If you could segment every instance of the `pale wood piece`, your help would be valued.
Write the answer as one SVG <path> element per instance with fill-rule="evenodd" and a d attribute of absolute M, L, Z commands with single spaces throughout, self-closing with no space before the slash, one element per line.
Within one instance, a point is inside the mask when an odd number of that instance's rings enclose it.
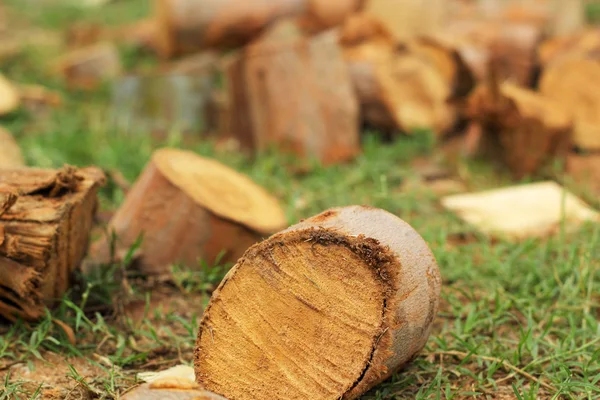
<path fill-rule="evenodd" d="M 254 152 L 265 150 L 272 146 L 304 158 L 314 158 L 326 165 L 349 160 L 359 153 L 358 106 L 348 71 L 337 43 L 337 33 L 333 30 L 308 38 L 304 37 L 293 22 L 283 21 L 275 25 L 260 38 L 245 48 L 240 55 L 231 61 L 227 69 L 230 116 L 229 129 L 244 149 Z"/>
<path fill-rule="evenodd" d="M 21 317 L 31 320 L 43 315 L 45 305 L 50 306 L 65 293 L 69 286 L 71 276 L 78 267 L 87 250 L 89 235 L 92 226 L 94 213 L 97 207 L 97 190 L 104 180 L 104 175 L 98 168 L 80 168 L 66 167 L 59 171 L 28 168 L 14 169 L 0 169 L 0 314 L 10 319 Z"/>
<path fill-rule="evenodd" d="M 0 116 L 14 111 L 18 108 L 20 104 L 20 100 L 17 88 L 7 79 L 0 73 Z"/>
<path fill-rule="evenodd" d="M 0 127 L 0 168 L 10 168 L 23 167 L 25 164 L 20 147 L 16 142 L 11 133 L 4 129 L 5 128 Z"/>
<path fill-rule="evenodd" d="M 142 236 L 138 265 L 143 273 L 150 274 L 168 274 L 171 263 L 179 263 L 198 268 L 202 260 L 213 266 L 222 252 L 224 257 L 219 262 L 235 261 L 249 246 L 286 225 L 283 212 L 277 200 L 247 177 L 216 161 L 201 157 L 189 151 L 165 148 L 155 152 L 147 165 L 128 193 L 123 203 L 109 223 L 107 232 L 116 234 L 116 254 L 110 254 L 110 237 L 103 238 L 92 246 L 92 259 L 97 263 L 110 261 L 112 257 L 126 252 Z"/>
<path fill-rule="evenodd" d="M 586 204 L 554 182 L 550 181 L 509 187 L 481 192 L 449 196 L 442 199 L 442 205 L 479 230 L 487 234 L 501 237 L 511 240 L 522 240 L 528 238 L 546 236 L 558 232 L 561 228 L 563 214 L 566 230 L 573 230 L 577 228 L 585 221 L 600 221 L 600 215 Z"/>
<path fill-rule="evenodd" d="M 438 308 L 441 280 L 436 262 L 426 243 L 412 227 L 387 211 L 363 206 L 331 209 L 297 224 L 250 248 L 227 275 L 214 293 L 202 319 L 195 351 L 196 380 L 204 387 L 229 398 L 240 399 L 354 399 L 391 375 L 416 355 L 425 345 Z"/>

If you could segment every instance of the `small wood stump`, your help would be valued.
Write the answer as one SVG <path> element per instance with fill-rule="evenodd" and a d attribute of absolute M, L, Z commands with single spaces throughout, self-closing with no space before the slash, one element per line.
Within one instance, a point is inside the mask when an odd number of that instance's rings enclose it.
<path fill-rule="evenodd" d="M 227 69 L 229 98 L 231 107 L 229 128 L 231 135 L 239 141 L 242 148 L 252 152 L 261 151 L 275 146 L 279 149 L 306 158 L 314 157 L 325 165 L 350 160 L 359 153 L 359 116 L 358 103 L 352 87 L 351 78 L 338 45 L 336 32 L 330 31 L 308 38 L 303 36 L 295 25 L 287 20 L 277 24 L 257 40 L 245 48 L 242 53 L 231 62 Z"/>
<path fill-rule="evenodd" d="M 227 275 L 213 295 L 202 320 L 195 350 L 196 380 L 207 389 L 231 399 L 353 399 L 390 376 L 419 352 L 425 344 L 438 307 L 441 281 L 437 264 L 426 243 L 412 227 L 389 212 L 369 207 L 353 206 L 331 209 L 291 227 L 250 248 Z"/>
<path fill-rule="evenodd" d="M 109 238 L 104 238 L 93 245 L 92 256 L 95 262 L 110 262 L 111 258 L 127 252 L 140 236 L 142 240 L 138 264 L 141 271 L 147 274 L 161 274 L 167 272 L 171 264 L 180 262 L 190 267 L 198 266 L 201 259 L 212 266 L 222 254 L 221 262 L 236 261 L 251 244 L 287 225 L 283 212 L 277 200 L 247 177 L 216 161 L 201 157 L 192 152 L 173 149 L 162 149 L 155 152 L 150 161 L 127 195 L 122 205 L 110 221 L 108 231 L 116 233 L 116 254 L 110 254 L 111 244 Z"/>
<path fill-rule="evenodd" d="M 69 287 L 71 274 L 78 268 L 87 250 L 89 236 L 97 203 L 97 190 L 104 180 L 104 174 L 98 169 L 93 167 L 81 169 L 66 167 L 59 171 L 28 168 L 14 169 L 0 169 L 0 315 L 12 320 L 17 317 L 32 320 L 43 315 L 45 305 L 50 305 L 64 294 Z"/>

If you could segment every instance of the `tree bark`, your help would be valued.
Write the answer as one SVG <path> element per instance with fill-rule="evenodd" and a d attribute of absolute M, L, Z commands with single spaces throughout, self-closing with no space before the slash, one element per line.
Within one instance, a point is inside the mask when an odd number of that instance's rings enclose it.
<path fill-rule="evenodd" d="M 191 152 L 172 149 L 162 149 L 155 152 L 150 161 L 127 195 L 123 203 L 108 225 L 108 231 L 116 233 L 116 254 L 110 254 L 110 237 L 103 238 L 93 245 L 92 258 L 95 263 L 108 262 L 114 257 L 124 253 L 141 237 L 140 256 L 138 260 L 141 271 L 147 274 L 159 274 L 168 273 L 168 267 L 174 263 L 182 263 L 190 267 L 198 267 L 201 260 L 213 266 L 223 252 L 220 262 L 235 261 L 250 246 L 261 239 L 261 235 L 268 235 L 286 225 L 284 215 L 277 201 L 262 188 L 243 175 L 213 160 L 203 158 Z"/>
<path fill-rule="evenodd" d="M 69 287 L 71 275 L 78 267 L 87 250 L 88 240 L 97 203 L 97 189 L 104 180 L 102 172 L 95 168 L 76 169 L 72 167 L 66 167 L 59 171 L 35 169 L 0 169 L 0 314 L 10 319 L 21 317 L 32 320 L 43 315 L 44 305 L 50 305 L 64 294 Z"/>
<path fill-rule="evenodd" d="M 204 387 L 228 398 L 243 399 L 269 398 L 306 399 L 354 399 L 388 377 L 416 355 L 425 345 L 438 308 L 441 280 L 436 262 L 426 243 L 412 227 L 390 213 L 370 207 L 353 206 L 331 209 L 291 227 L 250 248 L 227 275 L 213 295 L 202 319 L 195 350 L 195 368 L 197 381 Z"/>

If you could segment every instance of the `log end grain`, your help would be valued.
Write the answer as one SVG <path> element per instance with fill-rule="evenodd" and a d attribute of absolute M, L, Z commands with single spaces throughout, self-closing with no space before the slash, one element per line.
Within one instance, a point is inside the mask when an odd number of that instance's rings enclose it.
<path fill-rule="evenodd" d="M 195 351 L 195 369 L 198 382 L 208 389 L 232 399 L 279 398 L 299 399 L 314 398 L 326 399 L 355 398 L 386 378 L 417 354 L 427 341 L 431 324 L 437 311 L 440 288 L 440 276 L 434 257 L 424 241 L 408 224 L 383 210 L 356 206 L 329 210 L 289 228 L 250 248 L 226 277 L 214 294 L 202 320 Z"/>

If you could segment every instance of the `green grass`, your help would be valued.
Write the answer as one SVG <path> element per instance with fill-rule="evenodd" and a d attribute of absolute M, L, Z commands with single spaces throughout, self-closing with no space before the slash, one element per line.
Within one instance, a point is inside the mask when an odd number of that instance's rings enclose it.
<path fill-rule="evenodd" d="M 59 167 L 65 163 L 82 166 L 94 164 L 106 169 L 119 169 L 132 182 L 140 172 L 154 149 L 163 146 L 185 147 L 217 159 L 251 176 L 280 199 L 290 224 L 333 206 L 367 204 L 388 210 L 409 222 L 429 243 L 437 259 L 443 278 L 442 304 L 430 340 L 421 355 L 400 372 L 365 395 L 364 399 L 555 398 L 600 398 L 600 226 L 588 225 L 575 234 L 560 233 L 550 239 L 526 241 L 518 244 L 487 239 L 441 208 L 435 195 L 429 190 L 400 191 L 400 185 L 415 174 L 410 161 L 433 152 L 429 135 L 401 138 L 390 144 L 382 144 L 375 133 L 365 134 L 363 154 L 350 164 L 325 168 L 317 166 L 307 175 L 293 174 L 294 161 L 272 150 L 252 160 L 237 153 L 217 150 L 211 140 L 173 131 L 158 140 L 143 132 L 119 132 L 107 120 L 110 92 L 108 87 L 89 93 L 68 90 L 49 70 L 48 49 L 25 48 L 20 54 L 2 62 L 2 72 L 19 83 L 39 83 L 62 92 L 65 104 L 46 115 L 33 115 L 23 111 L 1 118 L 0 124 L 15 133 L 30 166 Z M 113 279 L 119 265 L 92 276 L 83 277 L 57 307 L 36 324 L 17 323 L 0 327 L 0 375 L 4 375 L 5 385 L 0 387 L 0 398 L 36 398 L 43 389 L 41 382 L 10 379 L 7 366 L 16 362 L 37 367 L 53 353 L 76 358 L 100 371 L 96 377 L 84 376 L 81 364 L 70 366 L 64 376 L 81 390 L 98 398 L 114 398 L 135 383 L 135 372 L 191 362 L 198 320 L 205 302 L 227 268 L 189 270 L 174 265 L 174 280 L 160 284 L 170 295 L 190 302 L 185 311 L 168 313 L 151 306 L 149 294 L 155 283 L 129 273 L 126 287 Z M 118 24 L 145 14 L 144 1 L 120 0 L 96 12 L 65 6 L 42 7 L 35 10 L 12 9 L 18 21 L 52 29 L 63 26 L 75 19 Z M 463 163 L 460 172 L 471 190 L 483 189 L 507 183 L 508 178 L 479 163 Z M 136 321 L 114 314 L 116 298 L 146 303 L 144 317 Z M 123 198 L 123 192 L 110 183 L 100 193 L 103 209 L 116 208 Z M 76 345 L 55 320 L 63 321 L 75 332 Z M 473 239 L 458 245 L 452 238 L 463 233 Z"/>

